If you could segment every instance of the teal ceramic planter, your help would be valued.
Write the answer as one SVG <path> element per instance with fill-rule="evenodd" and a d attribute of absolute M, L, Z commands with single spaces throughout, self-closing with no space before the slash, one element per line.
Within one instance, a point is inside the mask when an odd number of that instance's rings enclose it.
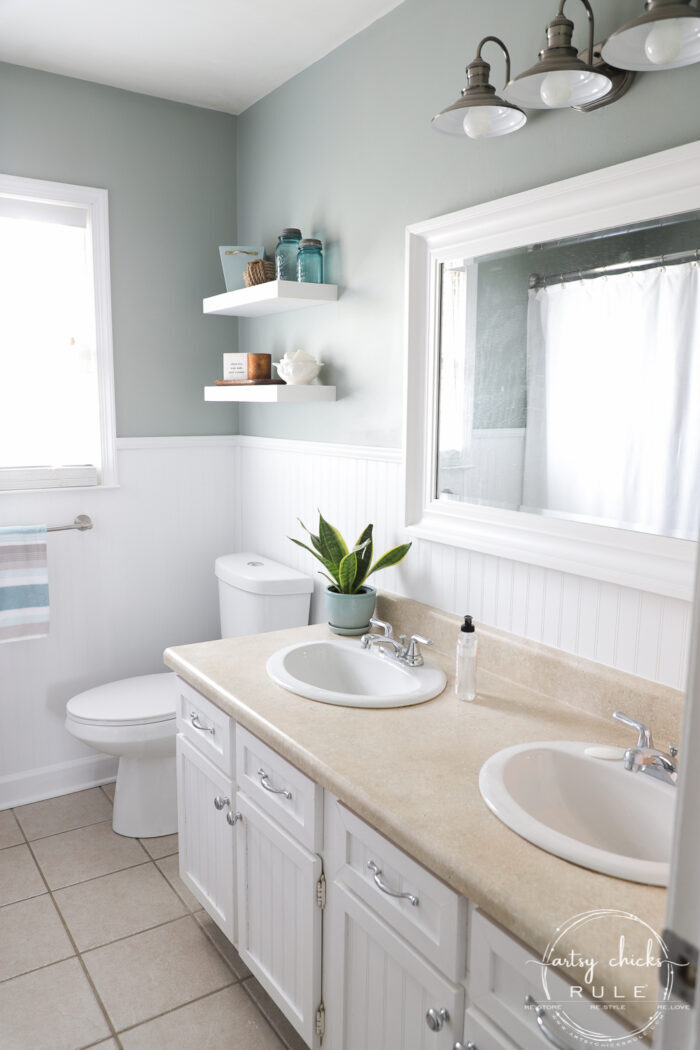
<path fill-rule="evenodd" d="M 376 589 L 365 585 L 358 593 L 350 595 L 336 592 L 327 587 L 325 591 L 326 610 L 329 627 L 337 634 L 350 636 L 363 634 L 367 632 L 370 626 L 369 621 L 373 614 L 376 600 Z"/>

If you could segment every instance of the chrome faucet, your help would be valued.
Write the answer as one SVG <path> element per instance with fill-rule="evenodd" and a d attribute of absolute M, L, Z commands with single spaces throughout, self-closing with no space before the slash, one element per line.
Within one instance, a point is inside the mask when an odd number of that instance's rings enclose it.
<path fill-rule="evenodd" d="M 384 634 L 368 633 L 362 636 L 361 645 L 363 649 L 378 649 L 389 658 L 411 667 L 423 666 L 424 661 L 419 645 L 433 645 L 433 641 L 416 634 L 407 639 L 407 635 L 401 635 L 399 640 L 394 638 L 392 624 L 375 618 L 370 618 L 370 626 L 383 630 Z"/>
<path fill-rule="evenodd" d="M 660 780 L 665 783 L 675 786 L 677 781 L 678 767 L 676 761 L 679 748 L 671 746 L 668 754 L 655 748 L 650 728 L 646 725 L 633 719 L 619 710 L 612 715 L 616 720 L 638 731 L 638 738 L 637 745 L 626 750 L 624 757 L 624 769 L 633 772 L 641 772 Z"/>

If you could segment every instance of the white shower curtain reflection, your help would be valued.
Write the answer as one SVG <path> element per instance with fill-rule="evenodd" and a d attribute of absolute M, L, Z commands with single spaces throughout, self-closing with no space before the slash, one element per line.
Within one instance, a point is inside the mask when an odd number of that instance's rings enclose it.
<path fill-rule="evenodd" d="M 700 269 L 694 262 L 542 287 L 530 292 L 528 315 L 528 410 L 522 510 L 573 516 L 669 536 L 697 539 L 700 511 Z"/>

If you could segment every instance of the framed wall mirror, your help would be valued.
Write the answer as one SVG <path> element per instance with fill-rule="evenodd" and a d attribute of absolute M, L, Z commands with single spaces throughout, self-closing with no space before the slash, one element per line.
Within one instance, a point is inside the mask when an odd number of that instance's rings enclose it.
<path fill-rule="evenodd" d="M 700 142 L 409 226 L 407 232 L 406 526 L 416 536 L 685 599 L 692 597 L 696 540 L 700 532 Z"/>

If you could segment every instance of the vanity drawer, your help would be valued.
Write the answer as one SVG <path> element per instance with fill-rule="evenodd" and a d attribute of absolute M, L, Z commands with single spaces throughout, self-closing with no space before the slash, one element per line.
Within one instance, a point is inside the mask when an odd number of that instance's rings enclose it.
<path fill-rule="evenodd" d="M 313 852 L 321 850 L 323 831 L 322 821 L 323 803 L 323 790 L 294 766 L 244 728 L 238 725 L 236 741 L 237 782 L 240 789 L 299 842 Z"/>
<path fill-rule="evenodd" d="M 420 953 L 453 981 L 461 981 L 465 976 L 467 927 L 467 901 L 337 801 L 329 825 L 332 829 L 332 845 L 329 851 L 330 875 L 335 882 L 348 888 L 365 902 Z"/>
<path fill-rule="evenodd" d="M 178 690 L 176 711 L 178 731 L 215 765 L 229 776 L 233 778 L 234 768 L 234 722 L 230 717 L 187 684 L 178 678 L 177 683 Z"/>
<path fill-rule="evenodd" d="M 512 1041 L 489 1022 L 487 1018 L 480 1016 L 476 1010 L 466 1009 L 463 1045 L 466 1050 L 503 1050 L 519 1050 Z"/>
<path fill-rule="evenodd" d="M 530 995 L 539 1003 L 546 1003 L 541 977 L 542 959 L 475 908 L 470 921 L 469 977 L 468 982 L 471 1004 L 501 1028 L 520 1050 L 542 1050 L 550 1044 L 538 1025 L 534 1010 L 525 1008 L 525 996 Z M 621 1039 L 630 1036 L 630 1031 L 609 1012 L 598 1010 L 593 1020 L 589 999 L 572 1000 L 569 992 L 571 985 L 562 975 L 549 969 L 547 978 L 551 999 L 567 1003 L 567 1013 L 575 1020 L 579 1017 L 582 1025 L 604 1035 Z M 579 1047 L 575 1033 L 563 1030 L 553 1018 L 549 1023 L 563 1047 Z"/>

